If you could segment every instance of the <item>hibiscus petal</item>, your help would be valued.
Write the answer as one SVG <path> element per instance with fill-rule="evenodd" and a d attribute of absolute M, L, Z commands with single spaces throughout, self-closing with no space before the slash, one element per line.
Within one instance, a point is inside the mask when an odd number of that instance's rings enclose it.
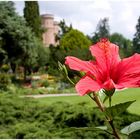
<path fill-rule="evenodd" d="M 118 89 L 129 88 L 133 88 L 140 87 L 140 73 L 138 77 L 137 75 L 137 78 L 135 78 L 132 76 L 133 77 L 128 76 L 128 78 L 126 75 L 122 82 L 119 83 L 115 85 L 115 88 Z"/>
<path fill-rule="evenodd" d="M 122 75 L 130 73 L 130 74 L 135 73 L 139 73 L 140 71 L 140 54 L 136 54 L 138 53 L 135 54 L 132 56 L 124 59 L 120 62 L 119 66 L 119 70 L 121 74 Z"/>
<path fill-rule="evenodd" d="M 131 88 L 134 87 L 132 88 L 136 87 L 140 87 L 140 73 L 134 73 L 136 74 L 132 73 L 134 74 L 127 74 L 120 78 L 118 82 L 116 87 L 117 89 L 124 88 Z"/>
<path fill-rule="evenodd" d="M 108 79 L 116 79 L 116 70 L 120 61 L 119 52 L 119 47 L 116 45 L 111 43 L 106 39 L 102 39 L 101 41 L 94 45 L 90 47 L 90 50 L 93 56 L 95 56 L 97 62 L 97 66 L 98 72 L 96 75 L 96 79 L 100 80 L 102 84 L 103 83 Z"/>
<path fill-rule="evenodd" d="M 99 91 L 101 88 L 101 86 L 94 80 L 90 77 L 88 76 L 86 76 L 82 78 L 76 85 L 76 89 L 79 95 L 82 96 L 89 93 L 93 91 Z"/>
<path fill-rule="evenodd" d="M 114 89 L 115 87 L 115 85 L 112 79 L 108 79 L 103 85 L 103 89 L 108 90 L 108 91 Z"/>
<path fill-rule="evenodd" d="M 117 74 L 118 72 L 117 76 L 118 74 L 118 79 L 117 83 L 119 88 L 119 86 L 122 87 L 136 87 L 140 86 L 139 82 L 140 80 L 140 54 L 134 54 L 134 55 L 128 58 L 123 59 L 120 63 L 118 67 L 118 71 Z"/>
<path fill-rule="evenodd" d="M 77 58 L 75 57 L 69 56 L 67 57 L 66 58 L 65 64 L 69 66 L 70 68 L 74 70 L 86 72 L 86 73 L 89 72 L 93 74 L 94 76 L 96 72 L 96 67 L 93 63 L 93 62 L 88 61 L 84 61 Z"/>
<path fill-rule="evenodd" d="M 112 69 L 114 69 L 119 62 L 120 61 L 119 52 L 119 47 L 116 45 L 111 43 L 106 39 L 107 40 L 103 39 L 101 41 L 94 45 L 90 47 L 90 50 L 93 56 L 95 56 L 98 66 L 104 70 L 105 71 L 112 71 Z"/>

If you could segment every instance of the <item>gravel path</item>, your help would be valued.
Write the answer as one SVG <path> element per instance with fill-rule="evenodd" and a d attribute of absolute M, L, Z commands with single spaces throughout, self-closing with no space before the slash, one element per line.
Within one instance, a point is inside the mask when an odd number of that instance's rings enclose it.
<path fill-rule="evenodd" d="M 26 97 L 39 98 L 50 97 L 54 97 L 67 96 L 78 96 L 78 94 L 76 93 L 57 93 L 59 94 L 56 93 L 54 94 L 46 94 L 32 95 L 25 95 L 20 97 Z M 116 90 L 116 92 L 120 91 L 122 90 Z M 127 88 L 123 89 L 124 90 Z"/>
<path fill-rule="evenodd" d="M 67 96 L 77 96 L 79 94 L 75 93 L 66 93 L 62 94 L 49 94 L 35 95 L 26 95 L 21 97 L 26 97 L 39 98 L 50 97 L 54 97 Z"/>

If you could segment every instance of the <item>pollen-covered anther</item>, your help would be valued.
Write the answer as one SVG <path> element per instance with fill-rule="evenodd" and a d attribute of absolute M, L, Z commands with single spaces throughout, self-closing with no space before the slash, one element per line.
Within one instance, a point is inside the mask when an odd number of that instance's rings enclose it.
<path fill-rule="evenodd" d="M 105 54 L 108 54 L 110 49 L 109 46 L 110 48 L 110 43 L 108 39 L 101 39 L 99 43 L 98 42 L 98 46 L 104 50 Z"/>

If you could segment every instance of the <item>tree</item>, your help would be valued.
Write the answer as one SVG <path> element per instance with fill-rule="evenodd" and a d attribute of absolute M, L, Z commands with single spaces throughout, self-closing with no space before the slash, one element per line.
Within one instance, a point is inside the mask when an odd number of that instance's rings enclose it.
<path fill-rule="evenodd" d="M 59 26 L 61 30 L 59 32 L 56 36 L 56 41 L 60 40 L 62 37 L 72 29 L 73 29 L 72 24 L 69 25 L 71 26 L 67 26 L 64 19 L 61 21 L 60 20 Z"/>
<path fill-rule="evenodd" d="M 61 48 L 62 48 L 67 51 L 78 48 L 88 48 L 91 43 L 89 39 L 81 32 L 75 29 L 72 29 L 61 38 L 60 43 Z"/>
<path fill-rule="evenodd" d="M 117 33 L 112 33 L 114 34 L 111 34 L 109 38 L 111 40 L 109 41 L 119 46 L 120 47 L 120 51 L 121 57 L 127 57 L 131 55 L 132 53 L 132 44 L 131 40 L 130 40 L 126 38 L 121 34 Z"/>
<path fill-rule="evenodd" d="M 0 46 L 0 68 L 2 65 L 3 64 L 6 62 L 7 58 L 7 54 Z"/>
<path fill-rule="evenodd" d="M 68 30 L 70 31 L 64 33 L 60 40 L 60 45 L 59 45 L 56 47 L 52 46 L 52 45 L 49 47 L 50 51 L 49 68 L 49 73 L 55 75 L 61 74 L 58 71 L 58 61 L 61 61 L 59 62 L 64 63 L 65 59 L 66 56 L 70 55 L 75 56 L 84 60 L 87 60 L 92 57 L 91 56 L 89 50 L 89 46 L 91 45 L 91 41 L 81 32 L 77 30 L 73 29 Z"/>
<path fill-rule="evenodd" d="M 16 12 L 15 11 L 13 2 L 0 2 L 0 34 L 1 42 L 1 47 L 7 55 L 7 62 L 11 64 L 11 68 L 13 68 L 14 73 L 16 65 L 25 67 L 24 68 L 24 76 L 26 80 L 27 69 L 29 71 L 37 62 L 38 52 L 37 54 L 37 49 L 39 44 L 38 40 L 35 36 L 34 34 L 29 27 L 26 26 L 26 22 L 25 21 L 22 17 L 18 16 Z"/>
<path fill-rule="evenodd" d="M 27 22 L 27 24 L 30 28 L 31 26 L 32 31 L 36 34 L 35 35 L 41 39 L 42 37 L 41 21 L 41 20 L 39 12 L 39 8 L 38 1 L 25 1 L 24 16 Z"/>
<path fill-rule="evenodd" d="M 133 43 L 133 53 L 137 52 L 140 53 L 140 16 L 138 19 L 138 22 L 136 26 L 136 33 L 134 34 Z"/>
<path fill-rule="evenodd" d="M 38 45 L 37 50 L 37 55 L 38 53 L 37 58 L 36 65 L 34 67 L 34 71 L 38 71 L 40 67 L 44 67 L 44 66 L 48 65 L 50 57 L 50 52 L 49 48 L 42 46 L 42 45 L 41 41 Z"/>
<path fill-rule="evenodd" d="M 50 54 L 49 73 L 54 74 L 59 74 L 59 75 L 61 74 L 57 72 L 58 66 L 58 61 L 61 61 L 59 62 L 64 63 L 65 59 L 65 57 L 71 55 L 71 56 L 75 56 L 84 60 L 89 60 L 91 57 L 89 49 L 90 44 L 91 46 L 91 41 L 81 32 L 77 30 L 73 29 L 71 29 L 71 30 L 63 35 L 60 41 L 60 45 L 56 47 L 52 46 L 50 46 Z M 54 71 L 55 70 L 57 71 Z"/>
<path fill-rule="evenodd" d="M 72 29 L 72 25 L 68 26 L 66 24 L 64 19 L 61 21 L 60 21 L 59 25 L 61 29 L 61 34 L 64 34 L 68 32 Z"/>
<path fill-rule="evenodd" d="M 100 38 L 109 38 L 110 33 L 109 32 L 109 27 L 108 20 L 109 22 L 108 18 L 103 18 L 105 19 L 101 19 L 97 25 L 96 30 L 94 33 L 94 34 L 91 38 L 91 39 L 93 42 L 94 43 L 98 42 Z"/>

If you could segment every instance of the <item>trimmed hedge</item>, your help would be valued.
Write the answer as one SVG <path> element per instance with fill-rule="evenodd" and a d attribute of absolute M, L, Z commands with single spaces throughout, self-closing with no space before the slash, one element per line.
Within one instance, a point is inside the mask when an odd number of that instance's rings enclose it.
<path fill-rule="evenodd" d="M 47 106 L 48 105 L 42 106 L 37 102 L 30 98 L 20 98 L 15 96 L 3 94 L 0 94 L 0 139 L 4 139 L 2 138 L 9 139 L 49 139 L 54 138 L 52 139 L 59 138 L 83 139 L 98 138 L 102 139 L 109 138 L 114 138 L 105 132 L 92 130 L 88 130 L 87 128 L 92 128 L 96 126 L 106 125 L 104 124 L 107 123 L 103 121 L 104 116 L 103 115 L 97 108 L 92 108 L 86 105 L 86 103 L 82 103 L 75 105 L 64 102 L 58 102 L 54 104 Z M 119 129 L 124 127 L 124 126 L 128 125 L 134 121 L 138 121 L 139 120 L 139 116 L 131 114 L 130 115 L 127 111 L 120 116 L 122 117 L 116 117 L 116 121 L 115 122 L 117 126 Z M 135 132 L 135 134 L 131 135 L 130 138 L 137 138 L 138 135 L 139 134 Z"/>

